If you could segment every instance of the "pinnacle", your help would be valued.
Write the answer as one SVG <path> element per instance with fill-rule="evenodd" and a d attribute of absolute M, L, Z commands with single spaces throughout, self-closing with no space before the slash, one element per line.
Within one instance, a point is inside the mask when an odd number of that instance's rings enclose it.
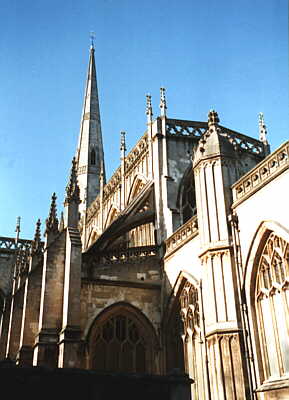
<path fill-rule="evenodd" d="M 214 110 L 210 110 L 208 114 L 208 125 L 209 127 L 213 125 L 218 125 L 218 124 L 220 121 L 218 115 L 218 113 Z"/>
<path fill-rule="evenodd" d="M 80 192 L 79 187 L 77 181 L 77 175 L 76 160 L 74 156 L 72 160 L 72 165 L 70 175 L 69 182 L 66 188 L 66 193 L 65 204 L 67 204 L 73 201 L 77 203 L 80 203 Z"/>
<path fill-rule="evenodd" d="M 32 252 L 34 253 L 38 253 L 40 251 L 41 247 L 41 233 L 40 229 L 41 223 L 40 219 L 38 219 L 36 224 L 36 228 L 33 242 L 32 243 Z"/>
<path fill-rule="evenodd" d="M 166 98 L 165 89 L 166 88 L 162 87 L 160 89 L 160 104 L 161 114 L 162 116 L 166 116 L 166 111 L 167 107 Z"/>
<path fill-rule="evenodd" d="M 147 94 L 146 97 L 146 115 L 153 115 L 152 107 L 151 96 L 152 95 Z"/>
<path fill-rule="evenodd" d="M 56 200 L 57 198 L 55 192 L 54 192 L 52 196 L 49 215 L 47 219 L 46 220 L 46 233 L 52 232 L 57 233 L 58 231 L 58 222 L 57 215 Z"/>

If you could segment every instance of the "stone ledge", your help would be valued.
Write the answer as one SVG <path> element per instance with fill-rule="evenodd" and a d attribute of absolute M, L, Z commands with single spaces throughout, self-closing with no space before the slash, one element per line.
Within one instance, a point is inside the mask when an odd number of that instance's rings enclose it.
<path fill-rule="evenodd" d="M 289 378 L 285 379 L 282 379 L 274 381 L 268 381 L 264 383 L 255 390 L 257 392 L 262 392 L 280 389 L 289 389 Z"/>

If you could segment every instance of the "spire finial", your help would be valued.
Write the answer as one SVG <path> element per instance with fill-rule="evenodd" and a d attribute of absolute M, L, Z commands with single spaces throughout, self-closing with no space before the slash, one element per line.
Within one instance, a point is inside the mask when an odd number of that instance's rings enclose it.
<path fill-rule="evenodd" d="M 32 243 L 32 251 L 33 253 L 37 253 L 40 252 L 41 248 L 41 232 L 40 230 L 41 222 L 39 218 L 36 223 L 36 227 L 35 232 L 34 239 Z"/>
<path fill-rule="evenodd" d="M 160 102 L 161 116 L 166 116 L 166 108 L 167 110 L 166 97 L 165 88 L 163 87 L 161 87 L 160 90 Z"/>
<path fill-rule="evenodd" d="M 264 152 L 266 156 L 269 154 L 270 154 L 270 146 L 267 137 L 267 129 L 264 120 L 264 116 L 263 112 L 260 112 L 259 115 L 259 139 L 263 144 L 264 148 Z"/>
<path fill-rule="evenodd" d="M 148 121 L 148 123 L 152 121 L 153 112 L 152 107 L 151 96 L 152 95 L 148 94 L 146 96 L 146 113 Z"/>
<path fill-rule="evenodd" d="M 121 131 L 120 134 L 120 150 L 123 152 L 127 151 L 126 150 L 126 142 L 125 137 L 126 133 L 125 131 Z"/>
<path fill-rule="evenodd" d="M 220 121 L 218 115 L 218 113 L 214 110 L 210 110 L 208 114 L 208 125 L 209 127 L 214 125 L 218 125 L 218 124 Z"/>
<path fill-rule="evenodd" d="M 15 230 L 16 234 L 15 240 L 16 244 L 18 243 L 20 231 L 20 223 L 21 219 L 19 215 L 16 220 L 16 226 Z"/>
<path fill-rule="evenodd" d="M 259 115 L 259 140 L 263 142 L 264 143 L 268 143 L 267 138 L 267 129 L 264 120 L 264 116 L 263 112 L 260 112 Z"/>
<path fill-rule="evenodd" d="M 73 201 L 79 204 L 80 202 L 80 192 L 79 187 L 77 181 L 77 175 L 76 160 L 74 156 L 72 160 L 72 165 L 68 184 L 66 188 L 66 196 L 64 204 L 67 204 Z"/>
<path fill-rule="evenodd" d="M 91 44 L 90 49 L 94 49 L 94 45 L 95 33 L 94 31 L 90 31 L 90 38 Z"/>
<path fill-rule="evenodd" d="M 54 192 L 52 196 L 51 201 L 50 209 L 48 218 L 46 220 L 46 232 L 44 233 L 54 232 L 54 233 L 58 232 L 58 221 L 57 217 L 56 200 L 57 198 L 55 192 Z"/>

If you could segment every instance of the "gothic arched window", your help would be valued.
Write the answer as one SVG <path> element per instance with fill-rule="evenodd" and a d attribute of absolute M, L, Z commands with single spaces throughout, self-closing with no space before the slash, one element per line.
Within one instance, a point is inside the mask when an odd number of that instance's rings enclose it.
<path fill-rule="evenodd" d="M 198 288 L 190 282 L 186 280 L 177 299 L 168 327 L 167 346 L 167 372 L 169 373 L 172 368 L 178 368 L 184 370 L 193 379 L 192 390 L 192 399 L 197 399 L 204 398 L 204 387 L 203 354 L 200 325 L 200 313 Z"/>
<path fill-rule="evenodd" d="M 255 302 L 257 322 L 257 327 L 261 349 L 262 360 L 265 380 L 272 379 L 277 379 L 289 374 L 289 312 L 288 308 L 289 300 L 289 244 L 279 236 L 272 232 L 269 236 L 267 240 L 260 256 L 257 274 L 255 296 Z"/>
<path fill-rule="evenodd" d="M 167 373 L 171 373 L 175 369 L 179 369 L 180 371 L 184 371 L 184 351 L 182 338 L 183 334 L 183 326 L 180 313 L 180 305 L 178 302 L 171 316 L 168 324 L 166 342 L 166 361 Z"/>
<path fill-rule="evenodd" d="M 120 307 L 118 310 L 116 305 L 114 311 L 115 312 L 107 311 L 100 320 L 96 321 L 91 333 L 89 342 L 91 355 L 90 360 L 91 368 L 102 371 L 127 372 L 138 373 L 153 372 L 152 361 L 153 354 L 152 347 L 152 333 L 145 331 L 143 324 L 139 321 L 144 317 L 138 319 L 135 314 L 127 311 L 125 307 Z"/>
<path fill-rule="evenodd" d="M 189 220 L 192 216 L 196 215 L 197 211 L 196 206 L 196 200 L 195 191 L 194 178 L 193 169 L 191 166 L 190 168 L 187 172 L 184 177 L 180 195 L 180 208 L 182 223 L 184 223 Z"/>

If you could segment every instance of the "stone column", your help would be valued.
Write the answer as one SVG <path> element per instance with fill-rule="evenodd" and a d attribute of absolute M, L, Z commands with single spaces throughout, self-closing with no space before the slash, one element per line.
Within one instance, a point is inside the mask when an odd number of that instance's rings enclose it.
<path fill-rule="evenodd" d="M 42 276 L 42 282 L 40 304 L 40 312 L 38 333 L 35 340 L 33 365 L 40 365 L 53 367 L 57 367 L 58 351 L 58 336 L 61 329 L 62 323 L 63 293 L 64 276 L 65 240 L 65 232 L 58 233 L 58 222 L 56 214 L 56 197 L 53 193 L 49 216 L 46 222 L 44 257 Z"/>
<path fill-rule="evenodd" d="M 17 358 L 18 363 L 22 365 L 32 365 L 33 361 L 33 347 L 38 330 L 40 309 L 40 303 L 42 280 L 43 265 L 41 264 L 34 267 L 35 258 L 31 263 L 32 265 L 31 270 L 26 281 L 25 288 L 23 312 L 19 352 Z"/>
<path fill-rule="evenodd" d="M 81 283 L 81 263 L 82 247 L 80 235 L 78 229 L 78 209 L 80 201 L 79 196 L 79 189 L 77 180 L 75 160 L 73 160 L 69 184 L 66 189 L 65 210 L 65 242 L 65 255 L 64 276 L 63 299 L 62 322 L 62 329 L 59 336 L 59 350 L 58 367 L 80 367 L 81 330 L 80 329 L 80 305 Z"/>
<path fill-rule="evenodd" d="M 65 234 L 63 231 L 55 242 L 46 247 L 44 251 L 44 261 L 42 275 L 42 280 L 40 304 L 40 311 L 38 333 L 35 340 L 33 365 L 40 365 L 53 367 L 57 367 L 58 351 L 58 340 L 62 322 L 63 293 L 64 271 Z"/>
<path fill-rule="evenodd" d="M 6 352 L 6 356 L 12 359 L 16 359 L 17 353 L 18 352 L 20 343 L 21 325 L 23 311 L 24 293 L 24 284 L 28 268 L 27 263 L 27 254 L 24 250 L 20 250 L 15 265 L 13 281 L 13 285 L 11 303 L 9 325 L 7 343 Z"/>
<path fill-rule="evenodd" d="M 64 288 L 63 311 L 62 329 L 59 338 L 59 354 L 58 367 L 81 367 L 81 362 L 80 358 L 81 344 L 80 315 L 80 303 L 81 281 L 81 241 L 79 233 L 77 229 L 68 227 L 66 233 L 66 250 L 65 265 Z"/>
<path fill-rule="evenodd" d="M 245 362 L 242 358 L 244 351 L 240 312 L 240 308 L 232 241 L 228 218 L 232 201 L 230 188 L 234 180 L 234 164 L 238 155 L 227 138 L 221 135 L 221 131 L 218 125 L 219 120 L 216 112 L 212 111 L 209 115 L 209 128 L 200 141 L 194 160 L 194 167 L 197 207 L 201 248 L 200 257 L 204 273 L 203 280 L 203 290 L 206 338 L 208 353 L 210 384 L 212 400 L 242 400 L 248 397 L 248 383 Z"/>
<path fill-rule="evenodd" d="M 42 279 L 43 259 L 40 227 L 41 223 L 38 219 L 36 226 L 36 230 L 34 240 L 32 243 L 31 254 L 29 261 L 29 269 L 27 278 L 24 287 L 24 299 L 22 320 L 19 351 L 17 357 L 17 363 L 21 365 L 32 365 L 33 361 L 33 348 L 36 336 L 38 332 L 40 305 Z"/>
<path fill-rule="evenodd" d="M 11 295 L 5 297 L 4 308 L 1 321 L 1 332 L 0 353 L 0 358 L 1 360 L 5 358 L 6 356 L 7 345 L 8 337 L 9 325 L 11 309 L 11 305 L 12 299 Z"/>

